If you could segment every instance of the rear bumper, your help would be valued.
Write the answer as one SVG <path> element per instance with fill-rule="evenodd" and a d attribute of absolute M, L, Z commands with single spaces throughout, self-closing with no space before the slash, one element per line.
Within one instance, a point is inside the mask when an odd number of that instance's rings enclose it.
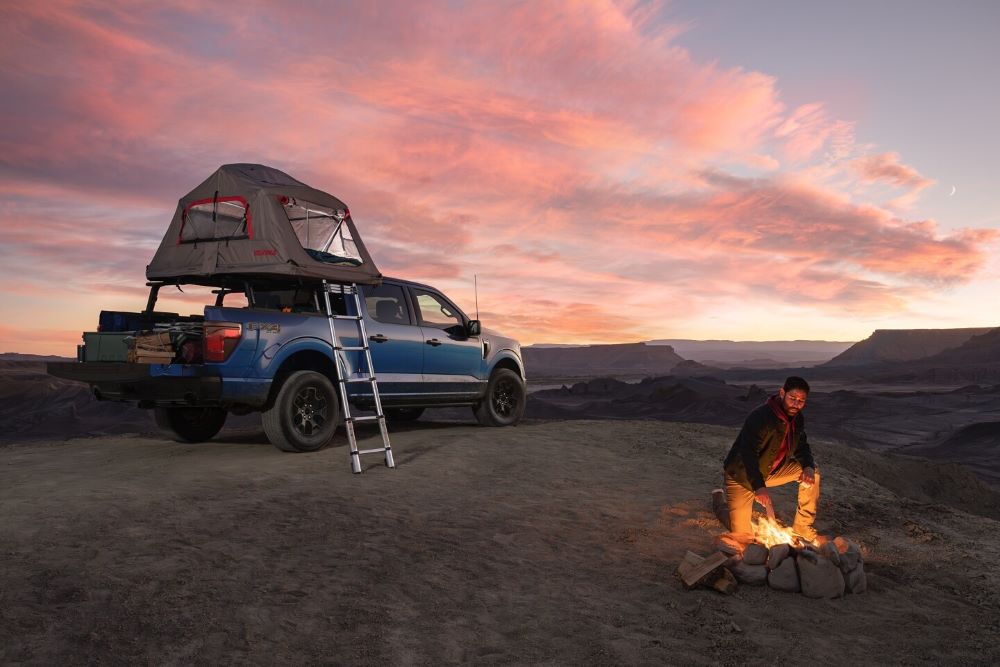
<path fill-rule="evenodd" d="M 222 380 L 219 376 L 197 375 L 175 376 L 160 375 L 152 376 L 152 365 L 120 362 L 48 362 L 47 373 L 57 377 L 89 383 L 93 388 L 95 396 L 100 400 L 145 402 L 151 405 L 195 405 L 206 406 L 222 404 Z"/>

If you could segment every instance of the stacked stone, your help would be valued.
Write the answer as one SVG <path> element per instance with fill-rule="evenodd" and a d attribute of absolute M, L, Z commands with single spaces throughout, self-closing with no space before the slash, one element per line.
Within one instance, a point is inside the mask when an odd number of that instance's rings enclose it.
<path fill-rule="evenodd" d="M 727 544 L 716 541 L 720 549 L 731 555 L 725 565 L 740 583 L 752 585 L 768 585 L 774 589 L 789 592 L 800 592 L 809 598 L 836 598 L 848 593 L 863 593 L 866 589 L 866 579 L 859 545 L 840 537 L 817 548 L 811 546 L 796 548 L 788 544 L 780 544 L 769 549 L 758 543 L 747 544 L 740 553 L 737 549 L 726 550 Z"/>

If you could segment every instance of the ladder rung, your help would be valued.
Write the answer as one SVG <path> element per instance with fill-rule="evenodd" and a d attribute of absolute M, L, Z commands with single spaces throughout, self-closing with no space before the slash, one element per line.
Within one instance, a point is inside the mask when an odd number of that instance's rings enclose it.
<path fill-rule="evenodd" d="M 331 345 L 339 368 L 343 362 L 346 378 L 338 378 L 340 395 L 344 402 L 346 430 L 350 448 L 352 472 L 356 474 L 363 472 L 360 461 L 360 454 L 384 453 L 387 468 L 395 468 L 386 427 L 386 417 L 380 406 L 378 386 L 372 361 L 364 319 L 365 312 L 361 297 L 360 290 L 357 285 L 330 284 L 323 280 L 325 293 L 339 293 L 353 297 L 355 315 L 334 314 L 330 298 L 325 294 L 326 307 Z M 349 417 L 347 383 L 370 383 L 375 401 L 375 414 L 356 417 Z M 363 422 L 379 422 L 384 447 L 362 450 L 358 450 L 354 424 Z M 359 345 L 343 345 L 337 333 L 334 320 L 347 320 L 355 323 Z M 348 357 L 339 353 L 348 352 L 365 352 L 368 370 L 363 372 L 359 367 L 356 372 L 347 361 Z M 345 311 L 347 304 L 347 299 L 345 295 Z M 345 339 L 353 342 L 351 338 Z"/>

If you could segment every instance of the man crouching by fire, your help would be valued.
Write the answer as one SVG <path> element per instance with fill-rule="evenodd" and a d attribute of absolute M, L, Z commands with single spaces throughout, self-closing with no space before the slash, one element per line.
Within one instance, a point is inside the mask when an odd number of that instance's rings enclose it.
<path fill-rule="evenodd" d="M 809 543 L 818 538 L 814 525 L 820 489 L 820 478 L 806 436 L 802 412 L 810 389 L 809 384 L 799 376 L 787 377 L 781 390 L 748 415 L 724 462 L 726 497 L 729 511 L 730 531 L 735 534 L 752 535 L 752 511 L 754 500 L 762 506 L 773 519 L 773 504 L 768 488 L 798 481 L 798 507 L 791 531 Z"/>

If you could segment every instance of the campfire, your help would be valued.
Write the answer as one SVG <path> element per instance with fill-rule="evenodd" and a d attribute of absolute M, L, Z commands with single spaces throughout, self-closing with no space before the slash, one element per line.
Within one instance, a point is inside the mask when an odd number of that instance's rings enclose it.
<path fill-rule="evenodd" d="M 807 546 L 820 547 L 815 541 L 807 541 L 792 533 L 791 529 L 785 526 L 778 519 L 771 519 L 763 515 L 755 515 L 752 520 L 755 542 L 770 548 L 782 544 L 787 544 L 799 549 Z"/>
<path fill-rule="evenodd" d="M 796 535 L 776 518 L 755 514 L 752 521 L 754 535 L 726 533 L 717 536 L 714 541 L 717 551 L 706 558 L 689 551 L 677 571 L 688 588 L 705 585 L 730 594 L 738 583 L 753 585 L 767 585 L 777 590 L 802 593 L 811 598 L 836 598 L 848 593 L 863 593 L 867 584 L 859 545 L 842 537 L 826 540 L 807 541 Z M 713 492 L 713 508 L 725 526 L 729 509 L 725 507 L 722 489 Z"/>

